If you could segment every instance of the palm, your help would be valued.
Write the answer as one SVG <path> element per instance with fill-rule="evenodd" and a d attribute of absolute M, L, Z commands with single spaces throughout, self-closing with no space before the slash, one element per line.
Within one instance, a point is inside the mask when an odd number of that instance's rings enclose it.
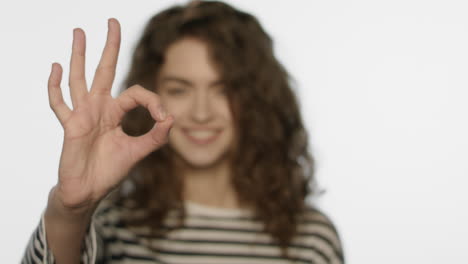
<path fill-rule="evenodd" d="M 163 145 L 167 140 L 167 135 L 173 121 L 172 117 L 164 118 L 159 116 L 159 99 L 157 95 L 139 86 L 135 86 L 128 89 L 115 99 L 110 95 L 110 91 L 114 76 L 120 42 L 120 28 L 117 20 L 110 20 L 108 37 L 107 42 L 90 91 L 86 87 L 86 82 L 84 78 L 84 64 L 85 42 L 84 32 L 80 30 L 75 31 L 70 71 L 70 90 L 74 109 L 72 110 L 64 103 L 59 85 L 61 80 L 62 69 L 53 67 L 49 82 L 49 99 L 51 106 L 64 128 L 64 140 L 62 153 L 60 161 L 58 190 L 64 204 L 71 207 L 78 207 L 99 201 L 112 189 L 120 183 L 133 165 L 147 154 Z M 122 118 L 125 113 L 139 104 L 145 106 L 158 123 L 151 131 L 144 135 L 136 138 L 126 135 L 122 130 L 120 123 Z"/>

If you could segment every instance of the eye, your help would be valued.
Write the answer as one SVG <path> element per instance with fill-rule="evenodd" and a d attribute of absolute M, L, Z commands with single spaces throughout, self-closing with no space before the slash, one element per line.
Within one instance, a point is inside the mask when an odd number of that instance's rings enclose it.
<path fill-rule="evenodd" d="M 166 90 L 169 95 L 180 95 L 186 92 L 186 89 L 185 88 L 177 87 L 170 87 L 172 88 L 167 88 L 167 90 Z"/>
<path fill-rule="evenodd" d="M 219 94 L 220 95 L 225 95 L 227 94 L 227 90 L 225 86 L 218 86 L 214 88 L 215 93 Z"/>

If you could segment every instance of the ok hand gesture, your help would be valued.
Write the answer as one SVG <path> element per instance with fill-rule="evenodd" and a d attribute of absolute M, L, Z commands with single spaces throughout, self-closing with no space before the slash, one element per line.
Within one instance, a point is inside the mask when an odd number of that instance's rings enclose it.
<path fill-rule="evenodd" d="M 85 78 L 85 48 L 86 44 L 84 31 L 75 28 L 74 33 L 70 67 L 69 84 L 73 110 L 64 102 L 60 86 L 62 75 L 62 68 L 58 63 L 53 63 L 48 85 L 49 99 L 50 105 L 64 129 L 64 139 L 59 168 L 59 179 L 55 189 L 55 194 L 66 208 L 86 208 L 95 205 L 123 180 L 132 166 L 141 159 L 167 142 L 169 132 L 174 120 L 172 116 L 166 114 L 163 109 L 158 95 L 137 85 L 127 88 L 118 98 L 113 98 L 110 93 L 115 74 L 120 44 L 120 25 L 116 19 L 109 19 L 107 40 L 90 89 L 88 90 Z M 138 137 L 131 137 L 124 133 L 120 124 L 125 113 L 137 106 L 141 105 L 147 108 L 156 122 L 155 126 L 147 133 Z"/>

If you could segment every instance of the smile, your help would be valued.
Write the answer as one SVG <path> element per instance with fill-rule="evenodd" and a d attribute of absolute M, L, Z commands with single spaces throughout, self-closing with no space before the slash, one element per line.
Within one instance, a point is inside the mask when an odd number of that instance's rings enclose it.
<path fill-rule="evenodd" d="M 184 133 L 188 139 L 192 142 L 196 144 L 200 144 L 200 145 L 212 143 L 214 141 L 218 138 L 221 132 L 221 130 L 192 130 L 186 129 L 188 130 L 183 130 Z"/>

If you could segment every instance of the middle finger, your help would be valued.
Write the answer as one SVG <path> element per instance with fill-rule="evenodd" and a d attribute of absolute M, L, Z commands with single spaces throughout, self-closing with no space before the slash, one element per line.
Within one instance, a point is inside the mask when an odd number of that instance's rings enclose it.
<path fill-rule="evenodd" d="M 86 45 L 85 34 L 82 29 L 76 28 L 73 32 L 73 37 L 72 52 L 70 64 L 69 84 L 71 97 L 73 106 L 76 107 L 82 99 L 87 93 L 87 87 L 85 77 L 85 53 Z"/>

